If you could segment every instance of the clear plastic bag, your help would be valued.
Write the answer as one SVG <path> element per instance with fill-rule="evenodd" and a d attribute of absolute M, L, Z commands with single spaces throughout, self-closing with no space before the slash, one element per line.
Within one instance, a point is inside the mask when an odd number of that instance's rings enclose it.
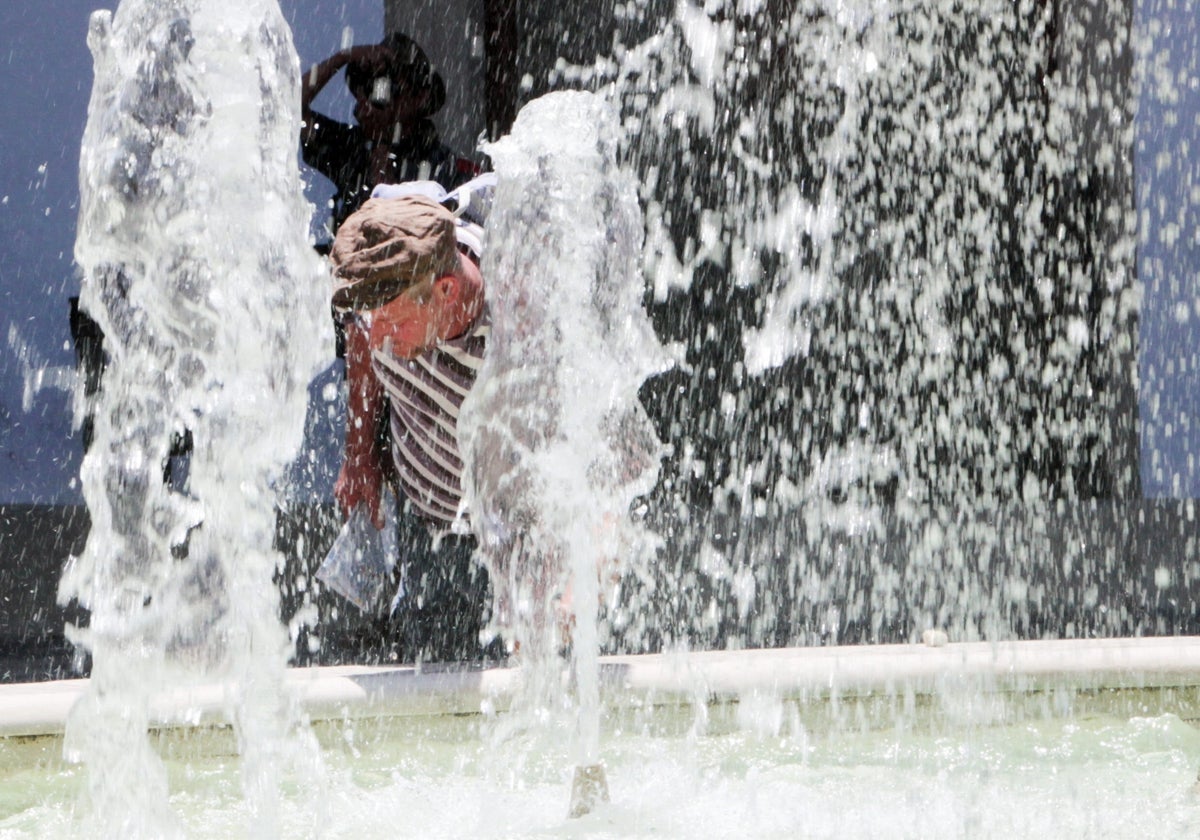
<path fill-rule="evenodd" d="M 393 572 L 398 554 L 398 546 L 395 496 L 389 492 L 383 492 L 380 503 L 384 518 L 384 528 L 376 529 L 366 508 L 360 505 L 352 512 L 316 573 L 316 577 L 328 587 L 367 614 L 378 615 L 393 604 Z"/>

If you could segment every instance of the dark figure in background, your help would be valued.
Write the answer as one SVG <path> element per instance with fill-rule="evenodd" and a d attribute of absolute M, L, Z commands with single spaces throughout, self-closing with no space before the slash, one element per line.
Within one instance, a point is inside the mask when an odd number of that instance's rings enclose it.
<path fill-rule="evenodd" d="M 338 52 L 311 68 L 302 79 L 303 128 L 300 136 L 304 161 L 330 179 L 338 189 L 333 199 L 331 227 L 332 232 L 370 197 L 372 189 L 379 183 L 395 184 L 410 181 L 435 181 L 449 192 L 478 174 L 478 167 L 469 160 L 461 158 L 439 140 L 438 132 L 430 118 L 442 108 L 446 97 L 445 84 L 416 43 L 401 33 L 392 33 L 379 44 L 355 46 Z M 358 125 L 347 125 L 312 111 L 312 102 L 333 77 L 344 68 L 347 87 L 355 99 L 354 116 Z"/>

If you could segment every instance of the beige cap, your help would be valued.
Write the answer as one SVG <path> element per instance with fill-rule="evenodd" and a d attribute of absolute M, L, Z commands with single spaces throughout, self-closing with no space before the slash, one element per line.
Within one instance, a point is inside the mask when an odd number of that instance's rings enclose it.
<path fill-rule="evenodd" d="M 330 252 L 334 276 L 333 305 L 341 309 L 371 309 L 387 303 L 409 287 L 426 279 L 453 273 L 458 266 L 458 256 L 455 218 L 448 210 L 430 199 L 420 196 L 407 196 L 400 198 L 370 199 L 340 226 Z"/>

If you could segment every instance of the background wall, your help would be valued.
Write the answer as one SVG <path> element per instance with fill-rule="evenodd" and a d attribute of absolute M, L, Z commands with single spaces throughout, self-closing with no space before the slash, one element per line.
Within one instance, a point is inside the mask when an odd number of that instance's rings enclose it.
<path fill-rule="evenodd" d="M 69 299 L 80 287 L 72 259 L 78 201 L 78 158 L 92 82 L 92 59 L 85 41 L 89 17 L 98 0 L 46 0 L 36 3 L 0 3 L 0 89 L 6 92 L 0 108 L 0 343 L 0 504 L 73 505 L 82 501 L 77 481 L 82 451 L 73 424 L 72 396 L 76 364 L 68 324 Z M 383 34 L 383 0 L 282 0 L 281 9 L 292 26 L 302 67 L 308 67 L 346 44 L 377 41 Z M 329 417 L 331 406 L 322 396 L 326 382 L 338 378 L 333 372 L 314 384 L 311 422 L 315 469 L 306 470 L 308 493 L 327 497 L 331 483 L 329 462 L 341 439 L 328 436 L 341 417 Z M 318 99 L 319 108 L 349 121 L 352 102 L 339 78 Z M 320 227 L 333 186 L 309 170 L 307 195 L 315 205 L 314 230 Z"/>
<path fill-rule="evenodd" d="M 1143 39 L 1139 65 L 1142 83 L 1136 130 L 1135 173 L 1139 218 L 1139 276 L 1144 288 L 1141 318 L 1140 389 L 1143 493 L 1149 497 L 1200 497 L 1200 318 L 1200 3 L 1195 0 L 1140 0 L 1136 22 Z"/>
<path fill-rule="evenodd" d="M 484 102 L 482 93 L 484 76 L 483 6 L 481 0 L 445 0 L 436 4 L 418 0 L 403 0 L 386 4 L 385 31 L 400 31 L 410 36 L 421 46 L 446 83 L 447 93 L 446 105 L 435 119 L 444 141 L 464 157 L 478 158 L 477 142 L 484 129 Z"/>
<path fill-rule="evenodd" d="M 48 0 L 39 4 L 5 3 L 0 7 L 0 89 L 5 91 L 0 122 L 0 273 L 0 503 L 64 504 L 80 501 L 76 482 L 81 450 L 73 434 L 70 391 L 73 381 L 74 359 L 68 328 L 68 296 L 77 291 L 72 254 L 78 198 L 77 162 L 92 80 L 90 54 L 85 43 L 88 17 L 94 4 L 85 0 Z"/>

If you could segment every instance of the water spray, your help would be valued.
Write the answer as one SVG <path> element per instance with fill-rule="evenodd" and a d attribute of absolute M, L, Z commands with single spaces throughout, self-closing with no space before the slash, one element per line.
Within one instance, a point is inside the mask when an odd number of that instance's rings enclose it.
<path fill-rule="evenodd" d="M 489 222 L 488 239 L 505 245 L 488 249 L 483 265 L 492 324 L 488 355 L 460 416 L 460 434 L 468 466 L 466 483 L 483 556 L 495 586 L 498 630 L 515 635 L 524 661 L 532 670 L 561 671 L 559 627 L 570 625 L 570 663 L 578 708 L 577 764 L 570 812 L 582 815 L 607 796 L 607 785 L 599 758 L 599 581 L 646 554 L 652 540 L 629 516 L 633 501 L 654 486 L 663 449 L 637 397 L 643 381 L 669 364 L 641 304 L 644 288 L 640 264 L 643 225 L 634 178 L 617 164 L 617 119 L 603 99 L 590 93 L 553 93 L 526 105 L 508 137 L 487 146 L 500 180 Z M 552 678 L 539 681 L 550 687 L 560 682 Z"/>
<path fill-rule="evenodd" d="M 282 684 L 290 644 L 279 619 L 279 595 L 272 578 L 281 560 L 274 548 L 274 491 L 302 442 L 307 386 L 329 348 L 326 288 L 307 236 L 309 214 L 293 150 L 299 114 L 299 68 L 289 31 L 275 0 L 124 0 L 115 14 L 95 12 L 87 38 L 95 59 L 95 81 L 81 154 L 81 202 L 75 257 L 84 274 L 80 304 L 103 330 L 108 363 L 96 408 L 94 440 L 82 467 L 83 490 L 93 525 L 86 548 L 64 571 L 59 600 L 76 600 L 90 611 L 90 626 L 74 629 L 73 640 L 93 656 L 91 689 L 71 714 L 65 747 L 68 756 L 87 764 L 93 810 L 117 835 L 172 835 L 165 774 L 146 739 L 152 692 L 220 678 L 239 739 L 244 785 L 258 833 L 273 833 L 280 769 L 309 747 Z M 187 433 L 194 442 L 187 486 L 170 486 L 163 474 L 172 439 Z"/>

